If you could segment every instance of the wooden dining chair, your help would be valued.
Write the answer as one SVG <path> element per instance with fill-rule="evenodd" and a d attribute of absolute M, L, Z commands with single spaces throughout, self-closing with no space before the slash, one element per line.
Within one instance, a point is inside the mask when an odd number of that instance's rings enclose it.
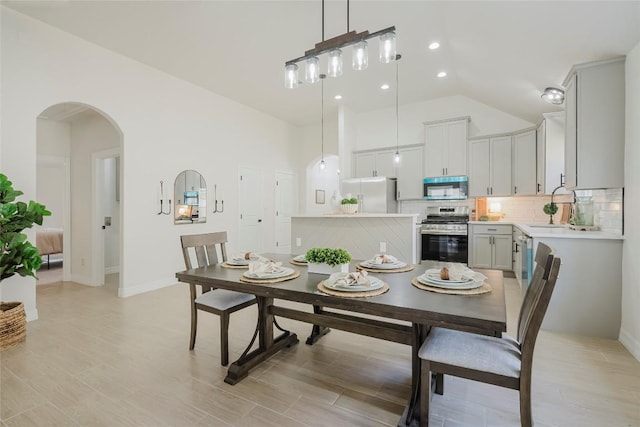
<path fill-rule="evenodd" d="M 419 351 L 421 365 L 420 426 L 428 426 L 431 391 L 431 374 L 441 375 L 450 375 L 518 390 L 520 399 L 520 418 L 522 427 L 531 427 L 533 423 L 531 408 L 531 380 L 534 348 L 537 336 L 551 297 L 557 279 L 561 261 L 548 246 L 540 243 L 535 256 L 536 266 L 533 278 L 522 302 L 518 324 L 517 339 L 504 334 L 501 338 L 436 327 L 432 329 Z M 441 378 L 436 383 L 436 393 L 443 394 Z"/>
<path fill-rule="evenodd" d="M 220 333 L 221 363 L 224 367 L 229 364 L 228 345 L 229 317 L 231 313 L 252 305 L 256 303 L 256 299 L 254 295 L 221 289 L 202 289 L 202 293 L 198 295 L 195 284 L 190 282 L 191 315 L 190 350 L 194 349 L 196 339 L 197 323 L 197 311 L 201 310 L 220 316 Z M 180 236 L 185 265 L 186 269 L 196 268 L 192 265 L 190 252 L 195 252 L 195 257 L 197 261 L 197 267 L 202 267 L 226 261 L 227 257 L 226 245 L 227 241 L 227 232 L 217 232 L 211 233 Z M 218 255 L 218 247 L 220 251 L 221 261 Z"/>

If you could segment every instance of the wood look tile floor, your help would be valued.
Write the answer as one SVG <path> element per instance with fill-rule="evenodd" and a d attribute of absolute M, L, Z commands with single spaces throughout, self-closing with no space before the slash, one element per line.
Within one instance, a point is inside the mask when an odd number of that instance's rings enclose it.
<path fill-rule="evenodd" d="M 301 342 L 266 361 L 235 387 L 222 382 L 227 370 L 219 365 L 218 337 L 219 317 L 201 313 L 196 350 L 188 351 L 189 311 L 187 286 L 181 284 L 129 298 L 118 298 L 114 277 L 104 287 L 94 288 L 66 282 L 37 286 L 39 320 L 28 323 L 28 341 L 1 353 L 0 418 L 3 427 L 34 426 L 396 426 L 410 392 L 410 360 L 409 347 L 334 330 L 313 346 L 303 344 L 311 326 L 282 318 L 279 324 L 297 333 Z M 537 427 L 596 426 L 640 426 L 640 365 L 618 341 L 576 336 L 541 331 L 536 348 L 533 377 L 533 412 Z M 518 395 L 515 391 L 454 378 L 445 377 L 445 395 L 432 398 L 431 426 L 519 426 Z M 238 358 L 252 335 L 256 319 L 255 310 L 250 308 L 231 315 L 231 360 Z M 514 279 L 506 279 L 509 331 L 515 330 L 521 293 Z"/>

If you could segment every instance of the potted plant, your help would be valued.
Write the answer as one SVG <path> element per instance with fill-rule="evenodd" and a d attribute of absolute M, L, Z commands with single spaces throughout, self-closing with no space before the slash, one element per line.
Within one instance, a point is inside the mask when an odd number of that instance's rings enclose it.
<path fill-rule="evenodd" d="M 358 199 L 356 198 L 343 198 L 341 201 L 341 207 L 343 212 L 346 213 L 350 213 L 352 214 L 357 212 L 358 208 Z"/>
<path fill-rule="evenodd" d="M 35 224 L 42 225 L 43 217 L 51 214 L 43 205 L 33 201 L 27 203 L 16 201 L 17 197 L 23 195 L 22 191 L 14 190 L 12 183 L 5 175 L 0 174 L 0 243 L 2 251 L 0 255 L 0 283 L 5 279 L 15 275 L 36 277 L 36 272 L 41 265 L 42 259 L 37 249 L 27 240 L 27 236 L 22 230 L 31 227 Z M 0 351 L 26 339 L 26 317 L 23 302 L 0 302 Z"/>
<path fill-rule="evenodd" d="M 550 219 L 549 224 L 553 224 L 553 215 L 557 213 L 558 209 L 558 207 L 556 203 L 550 202 L 552 203 L 545 204 L 543 208 L 544 213 L 549 215 Z"/>
<path fill-rule="evenodd" d="M 345 249 L 337 248 L 313 248 L 308 250 L 305 256 L 307 263 L 309 273 L 325 274 L 329 275 L 336 272 L 349 272 L 349 264 L 351 261 L 351 255 Z"/>

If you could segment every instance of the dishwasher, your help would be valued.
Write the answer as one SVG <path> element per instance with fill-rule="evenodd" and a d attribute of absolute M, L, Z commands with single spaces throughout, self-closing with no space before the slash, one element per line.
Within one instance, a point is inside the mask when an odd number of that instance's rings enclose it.
<path fill-rule="evenodd" d="M 520 270 L 516 272 L 516 276 L 519 276 L 520 283 L 523 289 L 528 287 L 532 279 L 533 271 L 533 239 L 529 236 L 525 234 L 518 235 L 518 240 L 516 243 L 519 247 L 516 255 L 520 257 L 518 264 Z"/>

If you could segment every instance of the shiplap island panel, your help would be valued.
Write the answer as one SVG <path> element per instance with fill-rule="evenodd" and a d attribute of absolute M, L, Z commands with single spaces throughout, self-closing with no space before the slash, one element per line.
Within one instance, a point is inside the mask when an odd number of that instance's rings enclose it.
<path fill-rule="evenodd" d="M 334 214 L 318 216 L 296 216 L 291 218 L 291 243 L 292 253 L 303 254 L 312 247 L 339 247 L 348 250 L 354 259 L 368 259 L 381 251 L 381 243 L 387 248 L 385 252 L 410 263 L 417 259 L 417 238 L 415 227 L 417 220 L 417 215 L 407 214 Z"/>

